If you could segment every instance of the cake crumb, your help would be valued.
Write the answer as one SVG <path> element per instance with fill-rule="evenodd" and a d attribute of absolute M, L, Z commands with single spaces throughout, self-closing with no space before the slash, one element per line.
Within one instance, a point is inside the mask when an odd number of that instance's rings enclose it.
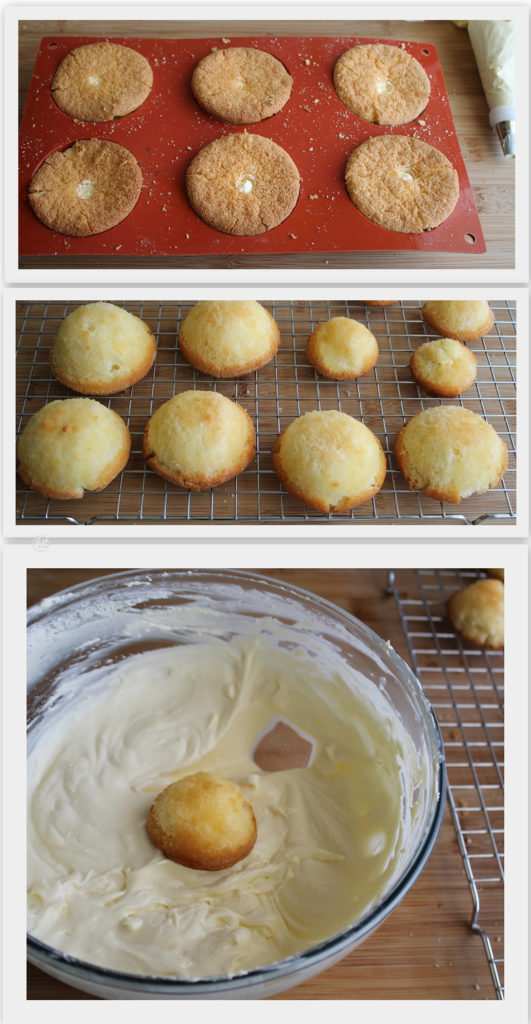
<path fill-rule="evenodd" d="M 298 237 L 293 233 L 291 232 L 290 231 L 289 236 L 290 238 L 295 239 Z"/>
<path fill-rule="evenodd" d="M 223 36 L 222 41 L 225 45 L 226 44 L 230 43 L 232 39 L 224 37 Z"/>
<path fill-rule="evenodd" d="M 318 194 L 310 194 L 309 198 L 310 200 L 314 200 L 318 198 Z"/>
<path fill-rule="evenodd" d="M 119 245 L 115 247 L 115 251 L 119 251 L 122 247 L 121 243 L 120 245 Z"/>

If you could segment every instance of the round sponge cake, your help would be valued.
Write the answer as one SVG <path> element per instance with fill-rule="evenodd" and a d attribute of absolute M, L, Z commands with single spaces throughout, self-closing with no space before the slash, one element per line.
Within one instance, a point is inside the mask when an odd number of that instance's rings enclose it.
<path fill-rule="evenodd" d="M 324 513 L 345 511 L 368 500 L 379 491 L 385 478 L 386 466 L 385 455 L 378 439 L 363 423 L 344 413 L 334 410 L 314 410 L 295 419 L 278 438 L 273 449 L 273 465 L 282 485 L 292 494 L 307 505 Z"/>
<path fill-rule="evenodd" d="M 97 302 L 78 307 L 63 320 L 52 346 L 50 360 L 54 375 L 64 385 L 81 394 L 109 395 L 129 387 L 145 376 L 154 361 L 156 350 L 156 341 L 149 327 L 139 318 L 121 307 L 105 302 Z"/>
<path fill-rule="evenodd" d="M 335 379 L 353 379 L 370 371 L 378 359 L 378 346 L 375 336 L 362 324 L 346 317 L 335 317 L 319 325 L 308 339 L 306 350 L 308 360 L 322 375 Z"/>
<path fill-rule="evenodd" d="M 270 117 L 281 110 L 290 97 L 292 86 L 292 78 L 282 63 L 269 52 L 244 46 L 215 50 L 199 61 L 192 75 L 191 87 L 195 97 L 204 110 L 220 120 L 235 124 L 246 124 L 260 121 Z"/>
<path fill-rule="evenodd" d="M 457 172 L 445 155 L 437 149 L 414 137 L 395 135 L 381 135 L 366 139 L 349 156 L 344 173 L 348 193 L 355 206 L 370 220 L 382 227 L 393 231 L 416 234 L 438 227 L 452 212 L 459 197 L 459 182 Z"/>
<path fill-rule="evenodd" d="M 129 431 L 123 419 L 116 413 L 93 399 L 77 398 L 54 401 L 46 405 L 33 415 L 19 437 L 17 448 L 17 471 L 26 484 L 47 498 L 74 499 L 83 497 L 85 491 L 101 491 L 122 470 L 129 456 L 131 443 Z"/>
<path fill-rule="evenodd" d="M 485 300 L 436 300 L 425 303 L 422 310 L 423 319 L 439 334 L 443 336 L 465 342 L 478 340 L 491 330 L 494 322 L 494 317 L 489 305 Z"/>
<path fill-rule="evenodd" d="M 150 64 L 143 55 L 129 47 L 104 40 L 99 42 L 79 46 L 66 55 L 61 62 L 53 78 L 51 88 L 53 97 L 59 108 L 74 119 L 95 123 L 108 121 L 127 115 L 139 107 L 149 95 L 153 82 L 153 74 Z"/>
<path fill-rule="evenodd" d="M 354 46 L 343 54 L 336 63 L 333 76 L 335 90 L 342 103 L 357 116 L 369 122 L 384 125 L 398 125 L 407 123 L 418 117 L 426 107 L 430 96 L 430 81 L 421 64 L 400 46 L 374 43 Z"/>
<path fill-rule="evenodd" d="M 473 412 L 460 406 L 443 405 L 423 410 L 402 427 L 397 436 L 395 450 L 400 469 L 412 490 L 421 490 L 423 494 L 441 501 L 457 503 L 475 493 L 483 493 L 499 483 L 507 466 L 507 448 L 490 424 Z"/>
<path fill-rule="evenodd" d="M 504 584 L 498 579 L 481 579 L 450 596 L 447 607 L 448 615 L 455 629 L 468 641 L 490 649 L 498 650 L 504 648 Z"/>
<path fill-rule="evenodd" d="M 137 204 L 142 188 L 142 173 L 134 155 L 123 146 L 103 139 L 92 138 L 78 141 L 64 150 L 57 150 L 48 155 L 32 178 L 29 189 L 29 201 L 35 215 L 49 229 L 73 237 L 86 237 L 109 230 L 125 219 Z"/>
<path fill-rule="evenodd" d="M 424 343 L 411 354 L 410 367 L 415 380 L 427 394 L 434 396 L 455 397 L 472 386 L 476 378 L 477 370 L 477 360 L 473 353 L 457 340 L 447 338 L 443 338 Z"/>
<path fill-rule="evenodd" d="M 210 488 L 229 480 L 245 469 L 254 456 L 256 443 L 254 426 L 247 412 L 239 405 L 217 392 L 194 390 L 180 393 L 158 408 L 148 422 L 144 432 L 143 453 L 148 463 L 159 475 L 173 483 L 194 491 Z"/>
<path fill-rule="evenodd" d="M 179 343 L 184 356 L 190 364 L 203 372 L 219 378 L 240 376 L 262 367 L 273 358 L 278 349 L 280 334 L 275 320 L 261 304 L 255 301 L 220 301 L 200 301 L 189 312 L 180 326 Z"/>
<path fill-rule="evenodd" d="M 170 859 L 190 868 L 213 871 L 230 868 L 249 854 L 256 841 L 257 829 L 254 811 L 236 784 L 222 777 L 205 772 L 199 772 L 182 778 L 166 787 L 156 798 L 149 812 L 147 823 L 148 832 L 155 845 Z"/>
<path fill-rule="evenodd" d="M 300 186 L 299 171 L 287 152 L 269 138 L 243 132 L 222 136 L 204 146 L 193 158 L 186 172 L 186 186 L 189 203 L 203 221 L 216 230 L 236 236 L 254 236 L 274 229 L 290 215 L 297 202 Z"/>

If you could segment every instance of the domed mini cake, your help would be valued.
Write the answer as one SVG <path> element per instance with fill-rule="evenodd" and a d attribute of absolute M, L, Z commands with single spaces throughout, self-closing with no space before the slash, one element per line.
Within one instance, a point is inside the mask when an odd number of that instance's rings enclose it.
<path fill-rule="evenodd" d="M 196 391 L 181 392 L 159 407 L 149 420 L 144 433 L 143 454 L 151 468 L 166 480 L 191 490 L 209 489 L 231 479 L 246 468 L 255 455 L 255 430 L 248 413 L 239 405 L 216 391 Z"/>
<path fill-rule="evenodd" d="M 494 317 L 488 303 L 483 300 L 438 300 L 428 302 L 423 306 L 422 313 L 424 319 L 437 333 L 445 337 L 467 342 L 478 340 L 491 330 L 494 322 Z"/>
<path fill-rule="evenodd" d="M 251 805 L 246 802 L 238 785 L 222 777 L 201 771 L 182 778 L 166 787 L 157 797 L 151 807 L 147 821 L 147 829 L 152 840 L 165 856 L 187 867 L 200 870 L 216 871 L 229 868 L 247 856 L 255 844 L 257 833 L 255 816 Z"/>
<path fill-rule="evenodd" d="M 357 45 L 345 52 L 336 63 L 333 76 L 335 90 L 340 100 L 351 112 L 369 122 L 382 125 L 400 125 L 410 122 L 419 116 L 427 105 L 430 95 L 430 81 L 421 64 L 406 51 L 397 46 L 376 43 Z"/>
<path fill-rule="evenodd" d="M 362 142 L 350 155 L 347 161 L 345 173 L 346 186 L 351 199 L 360 212 L 373 222 L 389 230 L 405 233 L 419 233 L 437 227 L 452 213 L 459 196 L 459 184 L 457 172 L 447 158 L 440 151 L 416 138 L 397 135 L 379 135 Z"/>
<path fill-rule="evenodd" d="M 131 442 L 128 427 L 119 415 L 95 400 L 86 398 L 78 398 L 48 403 L 33 415 L 20 435 L 17 446 L 17 471 L 24 482 L 45 497 L 60 499 L 75 499 L 83 497 L 85 491 L 99 491 L 105 488 L 124 466 L 129 456 Z"/>
<path fill-rule="evenodd" d="M 421 490 L 423 494 L 441 501 L 457 503 L 475 493 L 483 493 L 499 483 L 507 466 L 507 448 L 491 425 L 478 415 L 460 406 L 443 405 L 423 410 L 402 427 L 397 436 L 395 450 L 400 469 L 412 490 Z"/>
<path fill-rule="evenodd" d="M 460 342 L 450 338 L 443 338 L 424 343 L 414 350 L 410 359 L 410 366 L 414 379 L 428 395 L 447 397 L 456 397 L 472 386 L 476 378 L 477 370 L 477 360 L 473 353 Z"/>
<path fill-rule="evenodd" d="M 142 185 L 142 173 L 134 155 L 121 145 L 100 139 L 94 138 L 78 141 L 66 149 L 52 152 L 35 173 L 29 186 L 29 201 L 36 216 L 47 227 L 59 233 L 75 237 L 85 237 L 106 231 L 123 221 L 134 208 L 139 198 Z"/>
<path fill-rule="evenodd" d="M 315 411 L 307 413 L 294 420 L 278 438 L 273 449 L 273 466 L 284 488 L 305 504 L 324 513 L 345 511 L 368 500 L 379 491 L 385 478 L 386 464 L 384 452 L 376 436 L 361 422 L 346 414 L 333 410 Z"/>
<path fill-rule="evenodd" d="M 139 318 L 121 307 L 105 302 L 97 302 L 78 307 L 63 320 L 52 346 L 50 360 L 54 376 L 64 385 L 79 393 L 105 395 L 115 393 L 134 384 L 146 375 L 154 360 L 156 352 L 156 341 L 149 327 Z"/>
<path fill-rule="evenodd" d="M 283 64 L 268 52 L 246 47 L 233 47 L 214 51 L 198 62 L 192 76 L 191 87 L 196 99 L 206 112 L 220 120 L 235 124 L 246 124 L 261 121 L 270 117 L 282 109 L 290 97 L 292 86 L 292 79 Z"/>
<path fill-rule="evenodd" d="M 468 641 L 493 650 L 502 649 L 504 645 L 504 584 L 498 579 L 481 579 L 450 596 L 447 607 L 448 615 L 455 629 Z"/>
<path fill-rule="evenodd" d="M 95 123 L 108 121 L 127 115 L 139 107 L 149 95 L 153 84 L 153 74 L 151 66 L 143 55 L 128 47 L 105 40 L 75 48 L 63 58 L 53 78 L 51 88 L 53 98 L 61 110 L 77 120 Z"/>
<path fill-rule="evenodd" d="M 285 220 L 295 207 L 299 193 L 300 181 L 297 167 L 287 152 L 270 139 L 244 132 L 221 137 L 204 146 L 191 161 L 186 174 L 186 188 L 190 204 L 198 216 L 215 230 L 238 236 L 254 236 L 273 229 Z"/>
<path fill-rule="evenodd" d="M 308 340 L 306 350 L 308 360 L 322 375 L 335 379 L 353 379 L 370 371 L 377 361 L 379 352 L 376 337 L 362 324 L 346 317 L 335 317 L 326 322 L 318 325 Z"/>
<path fill-rule="evenodd" d="M 280 338 L 279 329 L 274 319 L 262 305 L 255 301 L 226 301 L 202 301 L 193 307 L 181 323 L 179 334 L 179 344 L 185 358 L 193 366 L 203 372 L 219 378 L 240 376 L 262 367 L 272 359 L 277 351 Z"/>

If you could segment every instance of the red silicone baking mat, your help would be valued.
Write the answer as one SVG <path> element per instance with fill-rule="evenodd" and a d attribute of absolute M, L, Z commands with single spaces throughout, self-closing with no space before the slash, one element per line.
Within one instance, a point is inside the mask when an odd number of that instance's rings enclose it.
<path fill-rule="evenodd" d="M 274 230 L 254 237 L 233 237 L 214 230 L 202 222 L 188 205 L 184 184 L 186 168 L 199 149 L 219 136 L 245 129 L 227 125 L 208 116 L 195 101 L 189 83 L 196 62 L 215 48 L 231 45 L 228 39 L 115 39 L 143 53 L 154 69 L 154 84 L 150 97 L 137 111 L 115 122 L 97 125 L 75 122 L 56 107 L 49 86 L 62 57 L 77 45 L 97 41 L 91 37 L 47 37 L 41 41 L 25 107 L 20 136 L 20 217 L 19 250 L 22 255 L 200 255 L 250 253 L 283 253 L 339 251 L 424 250 L 435 252 L 486 252 L 483 235 L 455 129 L 437 51 L 430 43 L 394 42 L 421 62 L 431 81 L 431 97 L 423 114 L 415 122 L 395 128 L 370 125 L 343 107 L 333 88 L 332 73 L 337 58 L 353 44 L 385 41 L 358 37 L 340 38 L 238 38 L 233 44 L 266 49 L 284 63 L 293 77 L 292 95 L 282 112 L 246 129 L 270 138 L 286 149 L 298 166 L 302 179 L 299 200 L 293 213 Z M 403 234 L 378 227 L 362 215 L 347 196 L 343 173 L 348 154 L 366 138 L 383 133 L 413 135 L 440 149 L 458 170 L 461 194 L 452 215 L 439 228 L 419 234 Z M 41 224 L 33 214 L 27 198 L 29 182 L 39 165 L 49 153 L 91 136 L 117 141 L 134 153 L 145 178 L 139 203 L 129 217 L 115 228 L 89 238 L 72 238 L 52 232 Z"/>

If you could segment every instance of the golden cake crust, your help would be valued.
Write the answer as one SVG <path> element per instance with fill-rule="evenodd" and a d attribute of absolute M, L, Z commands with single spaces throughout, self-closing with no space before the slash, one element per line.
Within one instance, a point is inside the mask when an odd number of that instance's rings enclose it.
<path fill-rule="evenodd" d="M 105 302 L 85 304 L 77 308 L 64 319 L 54 340 L 50 356 L 51 367 L 55 377 L 64 385 L 79 393 L 101 395 L 113 394 L 133 385 L 147 374 L 156 356 L 156 341 L 150 328 L 139 318 L 121 307 Z"/>
<path fill-rule="evenodd" d="M 425 321 L 440 335 L 460 341 L 467 342 L 478 340 L 490 331 L 494 323 L 494 317 L 488 302 L 481 300 L 436 300 L 425 303 L 422 310 L 422 315 Z"/>
<path fill-rule="evenodd" d="M 476 414 L 460 406 L 443 405 L 423 410 L 404 425 L 397 434 L 395 450 L 400 469 L 412 490 L 420 490 L 423 494 L 441 501 L 457 503 L 475 493 L 483 493 L 500 482 L 507 466 L 507 448 L 492 426 Z"/>
<path fill-rule="evenodd" d="M 379 352 L 376 338 L 362 323 L 346 317 L 335 317 L 318 326 L 308 338 L 306 352 L 308 360 L 322 375 L 335 379 L 354 379 L 370 371 L 377 361 Z"/>
<path fill-rule="evenodd" d="M 345 52 L 337 61 L 333 75 L 334 87 L 341 102 L 352 112 L 362 119 L 375 124 L 394 126 L 411 122 L 420 115 L 427 105 L 430 95 L 430 81 L 421 64 L 406 51 L 397 46 L 378 43 L 357 45 Z"/>
<path fill-rule="evenodd" d="M 256 440 L 254 427 L 246 409 L 217 392 L 195 390 L 180 393 L 158 408 L 146 425 L 143 443 L 143 455 L 152 469 L 165 479 L 179 486 L 195 491 L 214 487 L 231 479 L 243 471 L 254 457 Z"/>
<path fill-rule="evenodd" d="M 142 173 L 134 156 L 120 144 L 93 138 L 79 141 L 66 149 L 50 154 L 34 175 L 29 187 L 29 200 L 36 217 L 50 229 L 69 236 L 84 237 L 100 233 L 113 227 L 125 219 L 135 206 L 139 198 L 142 185 Z"/>
<path fill-rule="evenodd" d="M 405 233 L 419 233 L 437 227 L 452 213 L 459 196 L 459 184 L 457 172 L 448 159 L 440 151 L 418 139 L 399 135 L 384 135 L 371 138 L 360 144 L 348 157 L 345 173 L 346 186 L 350 197 L 355 205 L 368 219 L 389 230 Z"/>
<path fill-rule="evenodd" d="M 477 361 L 475 355 L 459 341 L 447 338 L 443 338 L 424 343 L 412 353 L 409 363 L 414 380 L 429 396 L 456 397 L 472 386 L 475 381 L 477 372 Z"/>
<path fill-rule="evenodd" d="M 386 473 L 385 455 L 378 439 L 363 423 L 346 414 L 333 410 L 315 410 L 298 417 L 281 434 L 273 447 L 273 466 L 284 488 L 305 504 L 324 513 L 345 511 L 368 500 L 381 489 Z"/>
<path fill-rule="evenodd" d="M 256 819 L 251 805 L 244 799 L 241 789 L 233 782 L 207 772 L 198 772 L 173 782 L 157 796 L 150 809 L 147 821 L 147 830 L 152 840 L 166 857 L 187 867 L 199 870 L 217 871 L 229 868 L 247 856 L 254 846 L 257 836 Z"/>
<path fill-rule="evenodd" d="M 144 56 L 131 48 L 105 40 L 100 42 L 83 45 L 74 49 L 63 58 L 53 78 L 51 88 L 53 98 L 61 110 L 73 118 L 94 123 L 110 121 L 131 113 L 141 105 L 149 95 L 153 84 L 153 74 L 151 66 Z"/>
<path fill-rule="evenodd" d="M 31 417 L 19 438 L 17 446 L 17 473 L 26 484 L 45 497 L 60 499 L 78 499 L 84 496 L 85 491 L 99 491 L 105 488 L 124 467 L 129 456 L 131 444 L 130 433 L 124 421 L 117 413 L 91 398 L 57 400 L 47 404 Z"/>
<path fill-rule="evenodd" d="M 195 98 L 206 112 L 220 120 L 235 124 L 247 124 L 267 119 L 282 109 L 290 97 L 292 86 L 292 78 L 282 63 L 269 52 L 245 47 L 232 47 L 214 51 L 199 61 L 192 75 L 191 86 Z"/>
<path fill-rule="evenodd" d="M 504 584 L 498 579 L 480 579 L 453 594 L 448 601 L 447 608 L 448 615 L 453 626 L 467 641 L 489 649 L 498 650 L 504 648 Z"/>
<path fill-rule="evenodd" d="M 191 161 L 186 174 L 186 185 L 189 202 L 198 216 L 217 231 L 239 236 L 254 236 L 273 229 L 285 220 L 293 211 L 299 195 L 300 181 L 297 167 L 287 152 L 270 139 L 244 132 L 220 137 L 202 148 Z"/>
<path fill-rule="evenodd" d="M 205 373 L 218 378 L 237 377 L 258 369 L 273 359 L 278 349 L 280 338 L 279 328 L 272 316 L 260 303 L 252 300 L 234 301 L 221 300 L 198 302 L 181 322 L 179 333 L 179 344 L 185 358 L 194 367 Z"/>

